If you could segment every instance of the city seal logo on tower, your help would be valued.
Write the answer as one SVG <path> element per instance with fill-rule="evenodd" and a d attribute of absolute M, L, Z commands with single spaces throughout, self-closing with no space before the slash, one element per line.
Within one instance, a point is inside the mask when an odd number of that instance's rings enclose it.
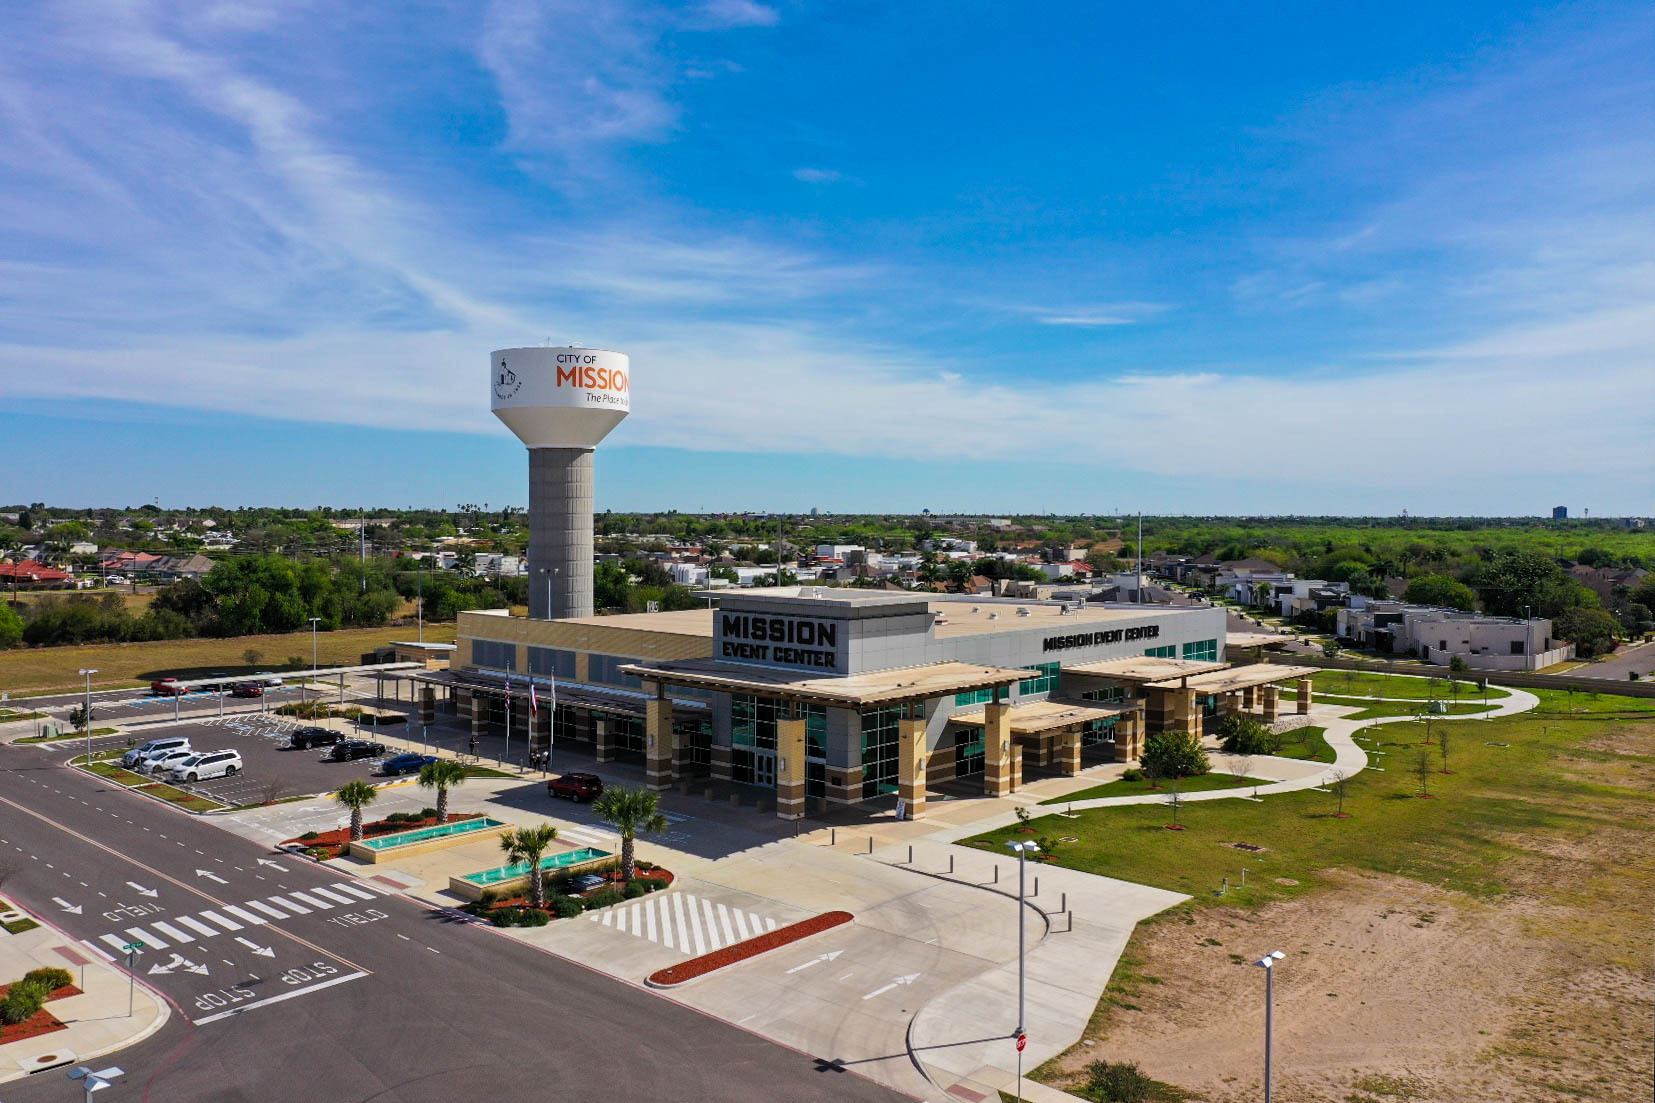
<path fill-rule="evenodd" d="M 514 372 L 508 368 L 506 359 L 502 357 L 499 361 L 494 380 L 493 389 L 496 398 L 503 401 L 514 397 L 522 387 L 522 379 Z"/>

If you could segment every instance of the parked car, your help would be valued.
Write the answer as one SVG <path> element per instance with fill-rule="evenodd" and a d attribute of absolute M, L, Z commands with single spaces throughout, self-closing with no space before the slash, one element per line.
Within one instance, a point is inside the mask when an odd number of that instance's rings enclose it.
<path fill-rule="evenodd" d="M 306 749 L 319 746 L 329 746 L 339 743 L 344 737 L 338 732 L 314 726 L 296 728 L 290 735 L 289 740 L 290 746 L 299 749 Z"/>
<path fill-rule="evenodd" d="M 206 753 L 193 753 L 173 764 L 168 772 L 170 780 L 191 782 L 220 777 L 232 777 L 242 769 L 242 758 L 237 750 L 220 750 Z"/>
<path fill-rule="evenodd" d="M 127 581 L 123 576 L 116 574 L 106 575 L 105 582 L 109 585 L 124 585 Z"/>
<path fill-rule="evenodd" d="M 173 736 L 152 739 L 129 750 L 122 756 L 121 763 L 123 767 L 136 768 L 142 759 L 155 752 L 165 750 L 189 749 L 190 743 L 189 738 Z"/>
<path fill-rule="evenodd" d="M 562 797 L 580 803 L 590 801 L 603 793 L 604 789 L 602 779 L 595 774 L 585 773 L 567 773 L 546 782 L 548 795 L 555 797 Z"/>
<path fill-rule="evenodd" d="M 386 776 L 399 776 L 405 774 L 417 773 L 424 765 L 438 761 L 437 756 L 414 753 L 403 753 L 389 757 L 379 764 L 379 772 Z"/>
<path fill-rule="evenodd" d="M 156 776 L 162 776 L 169 772 L 171 768 L 197 752 L 186 746 L 181 748 L 154 751 L 139 762 L 138 771 Z"/>
<path fill-rule="evenodd" d="M 152 695 L 176 695 L 186 691 L 178 684 L 178 678 L 171 676 L 167 676 L 150 682 L 150 691 Z"/>
<path fill-rule="evenodd" d="M 268 688 L 279 688 L 285 684 L 282 677 L 268 672 L 259 672 L 254 675 L 254 680 Z"/>
<path fill-rule="evenodd" d="M 384 743 L 355 739 L 346 739 L 333 744 L 323 757 L 323 761 L 346 761 L 372 757 L 385 754 L 388 749 Z"/>
<path fill-rule="evenodd" d="M 264 695 L 265 687 L 257 682 L 242 682 L 235 685 L 231 690 L 230 695 L 236 698 L 259 698 Z"/>

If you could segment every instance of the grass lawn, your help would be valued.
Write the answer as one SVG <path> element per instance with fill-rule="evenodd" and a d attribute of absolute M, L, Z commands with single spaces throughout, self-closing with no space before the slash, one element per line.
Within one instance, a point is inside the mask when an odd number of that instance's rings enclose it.
<path fill-rule="evenodd" d="M 1430 776 L 1431 799 L 1418 799 L 1412 766 L 1424 725 L 1386 726 L 1371 731 L 1387 753 L 1386 772 L 1362 771 L 1347 782 L 1346 819 L 1336 819 L 1334 795 L 1310 790 L 1267 797 L 1262 803 L 1236 800 L 1187 804 L 1180 817 L 1187 831 L 1165 831 L 1166 809 L 1158 804 L 1086 810 L 1060 823 L 1041 816 L 1029 824 L 1041 833 L 1076 836 L 1057 856 L 1057 864 L 1190 894 L 1196 909 L 1216 902 L 1215 891 L 1227 875 L 1233 884 L 1224 906 L 1246 907 L 1319 889 L 1322 869 L 1344 867 L 1399 875 L 1484 898 L 1504 892 L 1501 862 L 1521 853 L 1510 840 L 1522 835 L 1553 834 L 1579 842 L 1599 826 L 1649 816 L 1649 793 L 1589 779 L 1575 765 L 1621 757 L 1586 745 L 1626 722 L 1655 720 L 1655 701 L 1604 695 L 1588 702 L 1559 691 L 1541 690 L 1539 709 L 1474 725 L 1452 724 L 1437 728 L 1451 732 L 1451 773 Z M 999 853 L 1016 830 L 1011 826 L 964 842 Z M 1252 872 L 1245 890 L 1234 885 L 1242 864 Z M 1434 769 L 1441 768 L 1435 744 L 1425 748 Z M 1257 853 L 1233 849 L 1241 841 L 1265 848 Z"/>
<path fill-rule="evenodd" d="M 4 708 L 0 708 L 0 723 L 6 723 L 43 718 L 47 714 L 33 711 L 21 711 Z"/>
<path fill-rule="evenodd" d="M 1336 754 L 1325 738 L 1325 728 L 1318 726 L 1305 726 L 1285 732 L 1283 745 L 1275 757 L 1331 763 L 1335 760 Z"/>
<path fill-rule="evenodd" d="M 291 658 L 308 668 L 311 656 L 310 632 L 288 634 L 21 649 L 0 652 L 0 689 L 13 694 L 70 692 L 84 687 L 76 671 L 87 666 L 100 671 L 93 688 L 140 686 L 167 674 L 184 680 L 219 673 L 235 676 L 261 670 L 279 671 Z M 380 645 L 411 638 L 412 628 L 406 626 L 368 629 L 348 629 L 318 634 L 317 661 L 323 666 L 357 665 L 362 654 Z M 426 624 L 425 634 L 427 642 L 455 642 L 454 624 Z M 250 649 L 261 653 L 258 663 L 248 664 L 243 654 Z"/>
<path fill-rule="evenodd" d="M 18 934 L 39 927 L 38 923 L 34 919 L 25 917 L 1 925 L 9 934 Z M 0 911 L 18 910 L 13 905 L 4 900 L 0 900 Z"/>
<path fill-rule="evenodd" d="M 1315 694 L 1316 703 L 1355 707 L 1362 711 L 1346 715 L 1346 719 L 1371 719 L 1384 717 L 1416 715 L 1425 702 L 1414 703 L 1406 702 L 1376 702 L 1362 698 Z M 1447 713 L 1432 714 L 1438 716 L 1471 715 L 1488 711 L 1480 700 L 1474 703 L 1462 702 L 1458 704 L 1449 703 Z"/>
<path fill-rule="evenodd" d="M 1071 794 L 1042 801 L 1041 805 L 1060 805 L 1082 800 L 1135 795 L 1156 794 L 1166 797 L 1171 794 L 1171 782 L 1162 782 L 1156 788 L 1146 779 L 1137 781 L 1118 780 L 1091 787 Z M 1242 787 L 1255 783 L 1250 778 L 1237 778 L 1233 775 L 1215 770 L 1209 774 L 1184 778 L 1178 782 L 1179 792 L 1185 793 Z"/>
<path fill-rule="evenodd" d="M 1313 698 L 1319 701 L 1325 694 L 1400 698 L 1424 700 L 1435 697 L 1450 701 L 1482 700 L 1482 693 L 1473 682 L 1460 681 L 1457 699 L 1447 677 L 1429 678 L 1338 670 L 1322 670 L 1313 677 Z M 1509 695 L 1503 690 L 1491 686 L 1488 698 L 1492 703 Z M 1281 693 L 1283 699 L 1297 699 L 1296 687 L 1284 686 Z"/>
<path fill-rule="evenodd" d="M 194 794 L 125 769 L 110 761 L 124 753 L 119 749 L 98 753 L 89 766 L 85 764 L 84 756 L 71 760 L 71 764 L 122 786 L 146 793 L 194 812 L 208 811 L 224 807 L 222 803 Z"/>
<path fill-rule="evenodd" d="M 491 778 L 516 778 L 529 776 L 488 767 L 473 765 L 467 765 L 466 770 L 466 777 Z"/>
<path fill-rule="evenodd" d="M 85 769 L 98 776 L 125 786 L 132 787 L 148 783 L 148 779 L 141 775 L 104 761 L 94 761 L 89 765 L 81 764 L 80 768 Z"/>
<path fill-rule="evenodd" d="M 203 812 L 225 807 L 225 805 L 205 797 L 182 790 L 167 784 L 157 782 L 133 787 L 138 790 L 184 808 L 192 812 Z"/>
<path fill-rule="evenodd" d="M 51 736 L 30 736 L 17 739 L 14 743 L 25 744 L 30 744 L 59 741 L 73 739 L 87 739 L 87 733 L 83 731 L 64 732 Z M 114 734 L 119 730 L 111 727 L 98 727 L 91 730 L 91 737 L 100 737 Z"/>

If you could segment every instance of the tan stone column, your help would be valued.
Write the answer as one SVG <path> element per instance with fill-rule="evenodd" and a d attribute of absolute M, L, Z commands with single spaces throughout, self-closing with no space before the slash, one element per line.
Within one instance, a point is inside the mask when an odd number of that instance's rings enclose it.
<path fill-rule="evenodd" d="M 435 723 L 436 713 L 436 699 L 434 687 L 426 685 L 421 687 L 419 702 L 419 721 L 423 724 L 430 724 Z"/>
<path fill-rule="evenodd" d="M 1244 710 L 1250 711 L 1254 709 L 1256 705 L 1256 687 L 1249 686 L 1242 689 L 1242 706 Z"/>
<path fill-rule="evenodd" d="M 1312 677 L 1300 677 L 1297 682 L 1298 694 L 1296 713 L 1301 714 L 1308 714 L 1312 703 Z"/>
<path fill-rule="evenodd" d="M 732 747 L 720 745 L 715 743 L 710 750 L 710 758 L 711 778 L 716 781 L 731 781 L 733 774 Z"/>
<path fill-rule="evenodd" d="M 1171 725 L 1168 730 L 1180 730 L 1200 734 L 1201 718 L 1198 711 L 1195 690 L 1180 688 L 1172 692 Z"/>
<path fill-rule="evenodd" d="M 1219 716 L 1224 717 L 1231 716 L 1239 710 L 1241 702 L 1238 694 L 1234 692 L 1228 692 L 1220 695 L 1219 708 Z"/>
<path fill-rule="evenodd" d="M 1278 686 L 1271 684 L 1262 687 L 1262 717 L 1265 723 L 1272 723 L 1278 718 L 1280 702 L 1279 700 L 1280 690 Z"/>
<path fill-rule="evenodd" d="M 645 692 L 650 695 L 646 703 L 646 787 L 654 791 L 662 791 L 670 788 L 674 773 L 676 757 L 670 700 L 665 697 L 663 685 L 658 682 L 644 681 Z"/>
<path fill-rule="evenodd" d="M 848 805 L 860 802 L 862 798 L 863 771 L 861 766 L 842 768 L 830 766 L 828 770 L 827 797 L 829 804 Z"/>
<path fill-rule="evenodd" d="M 1145 732 L 1144 716 L 1142 712 L 1136 710 L 1120 715 L 1117 720 L 1116 730 L 1115 757 L 1116 761 L 1135 761 L 1141 757 Z"/>
<path fill-rule="evenodd" d="M 595 758 L 598 763 L 612 761 L 613 751 L 610 738 L 609 721 L 600 717 L 594 717 L 592 721 L 594 737 Z"/>
<path fill-rule="evenodd" d="M 1024 748 L 1016 743 L 1015 738 L 1011 744 L 1010 750 L 1011 758 L 1011 790 L 1014 792 L 1020 789 L 1023 780 Z"/>
<path fill-rule="evenodd" d="M 1059 750 L 1061 755 L 1060 768 L 1071 777 L 1077 775 L 1081 769 L 1081 754 L 1082 732 L 1081 726 L 1074 725 L 1067 728 L 1062 732 Z"/>
<path fill-rule="evenodd" d="M 915 702 L 904 707 L 904 714 L 899 720 L 899 776 L 898 795 L 905 804 L 909 818 L 919 819 L 924 813 L 926 793 L 925 762 L 926 742 L 926 724 L 922 703 Z"/>
<path fill-rule="evenodd" d="M 1009 720 L 1010 703 L 1002 699 L 985 704 L 984 759 L 984 794 L 990 796 L 1002 796 L 1011 790 L 1013 783 L 1011 764 L 1013 752 Z"/>
<path fill-rule="evenodd" d="M 806 769 L 806 721 L 797 711 L 795 706 L 789 705 L 785 717 L 779 717 L 777 723 L 776 815 L 781 819 L 796 820 L 805 815 Z"/>

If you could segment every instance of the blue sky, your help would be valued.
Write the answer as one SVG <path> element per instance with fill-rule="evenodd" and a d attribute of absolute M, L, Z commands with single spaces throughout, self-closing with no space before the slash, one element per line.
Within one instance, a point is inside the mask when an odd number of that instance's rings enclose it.
<path fill-rule="evenodd" d="M 522 451 L 487 411 L 487 351 L 547 340 L 615 348 L 633 355 L 634 411 L 599 451 L 599 503 L 603 508 L 1533 514 L 1564 502 L 1597 515 L 1655 512 L 1655 21 L 1649 5 L 1157 5 L 820 2 L 327 4 L 259 3 L 34 4 L 11 12 L 0 82 L 0 502 L 441 505 L 525 500 Z"/>

